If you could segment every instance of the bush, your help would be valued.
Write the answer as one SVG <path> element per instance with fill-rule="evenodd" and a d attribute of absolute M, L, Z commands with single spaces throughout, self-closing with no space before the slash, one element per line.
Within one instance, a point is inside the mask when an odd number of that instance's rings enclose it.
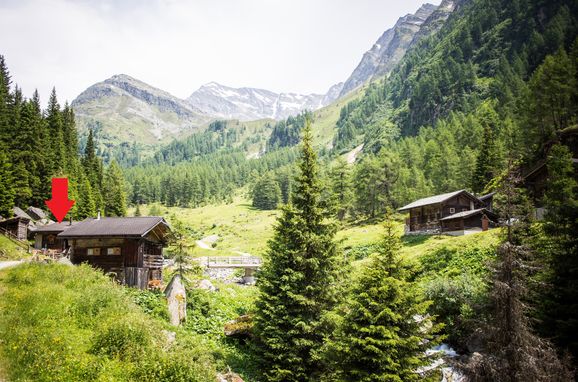
<path fill-rule="evenodd" d="M 429 308 L 429 313 L 438 317 L 439 321 L 444 323 L 444 332 L 448 337 L 448 341 L 454 346 L 458 347 L 463 346 L 475 326 L 473 321 L 478 319 L 487 298 L 488 290 L 487 282 L 489 273 L 488 264 L 495 256 L 496 250 L 495 246 L 478 247 L 472 246 L 461 249 L 442 247 L 434 251 L 429 252 L 419 257 L 419 265 L 421 269 L 417 280 L 420 284 L 427 299 L 433 301 Z"/>

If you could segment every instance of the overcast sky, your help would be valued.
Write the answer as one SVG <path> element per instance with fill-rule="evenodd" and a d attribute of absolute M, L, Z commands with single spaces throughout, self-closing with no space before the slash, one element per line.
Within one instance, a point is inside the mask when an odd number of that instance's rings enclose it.
<path fill-rule="evenodd" d="M 233 87 L 259 87 L 278 92 L 323 93 L 333 84 L 346 79 L 358 63 L 362 56 L 385 30 L 391 27 L 399 17 L 416 11 L 425 0 L 134 0 L 0 0 L 0 54 L 4 55 L 14 82 L 18 83 L 28 98 L 36 87 L 45 103 L 51 88 L 55 85 L 61 103 L 72 100 L 86 88 L 115 74 L 125 73 L 182 98 L 187 97 L 202 84 L 213 81 Z M 429 1 L 439 5 L 439 0 Z"/>

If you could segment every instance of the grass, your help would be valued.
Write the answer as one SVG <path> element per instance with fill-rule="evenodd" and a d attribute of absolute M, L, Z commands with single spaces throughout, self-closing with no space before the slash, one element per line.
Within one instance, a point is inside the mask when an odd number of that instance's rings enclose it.
<path fill-rule="evenodd" d="M 115 381 L 155 380 L 174 381 L 215 381 L 215 366 L 202 337 L 188 333 L 184 335 L 178 330 L 176 343 L 169 344 L 162 329 L 174 330 L 168 323 L 150 316 L 134 303 L 124 287 L 119 286 L 101 273 L 85 265 L 76 267 L 54 264 L 49 265 L 30 263 L 0 272 L 0 365 L 4 366 L 7 379 L 15 381 Z"/>
<path fill-rule="evenodd" d="M 9 239 L 5 235 L 0 235 L 0 261 L 18 260 L 26 256 L 27 252 Z"/>

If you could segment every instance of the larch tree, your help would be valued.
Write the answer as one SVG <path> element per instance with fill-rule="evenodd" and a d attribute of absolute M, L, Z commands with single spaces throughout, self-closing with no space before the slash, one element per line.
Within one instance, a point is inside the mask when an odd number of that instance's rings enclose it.
<path fill-rule="evenodd" d="M 326 221 L 324 212 L 320 206 L 320 182 L 318 176 L 317 157 L 313 149 L 310 123 L 308 120 L 304 131 L 298 175 L 295 180 L 291 203 L 283 207 L 274 230 L 274 236 L 269 243 L 266 259 L 258 279 L 259 296 L 256 303 L 255 329 L 261 369 L 266 380 L 273 381 L 301 381 L 316 380 L 322 368 L 320 349 L 327 334 L 327 314 L 334 306 L 337 299 L 336 287 L 337 281 L 338 248 L 334 239 L 335 225 Z"/>

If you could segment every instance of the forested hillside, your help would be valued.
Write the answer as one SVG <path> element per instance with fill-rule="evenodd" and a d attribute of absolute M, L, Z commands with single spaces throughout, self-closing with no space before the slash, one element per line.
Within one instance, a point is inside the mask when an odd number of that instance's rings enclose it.
<path fill-rule="evenodd" d="M 511 1 L 479 0 L 467 2 L 451 16 L 439 33 L 420 42 L 415 49 L 410 50 L 388 79 L 369 87 L 363 98 L 351 102 L 341 110 L 335 141 L 336 150 L 348 150 L 363 142 L 366 156 L 357 169 L 360 174 L 369 172 L 363 167 L 374 168 L 371 184 L 380 186 L 379 201 L 398 207 L 418 197 L 463 188 L 481 192 L 489 190 L 488 183 L 505 168 L 507 162 L 521 159 L 530 165 L 544 156 L 540 148 L 548 141 L 556 137 L 555 133 L 576 123 L 576 104 L 577 4 L 572 1 Z"/>
<path fill-rule="evenodd" d="M 126 206 L 124 199 L 125 194 L 123 176 L 120 168 L 114 161 L 106 168 L 97 156 L 94 141 L 90 133 L 83 155 L 79 155 L 79 146 L 74 114 L 69 105 L 60 106 L 54 88 L 51 94 L 47 109 L 41 110 L 39 95 L 36 91 L 30 99 L 25 98 L 17 85 L 13 84 L 4 57 L 0 55 L 0 216 L 12 217 L 12 207 L 17 206 L 25 208 L 31 205 L 43 208 L 45 200 L 51 199 L 51 178 L 56 177 L 67 177 L 69 181 L 69 198 L 76 201 L 68 216 L 78 219 L 94 216 L 100 211 L 109 216 L 124 215 Z"/>

